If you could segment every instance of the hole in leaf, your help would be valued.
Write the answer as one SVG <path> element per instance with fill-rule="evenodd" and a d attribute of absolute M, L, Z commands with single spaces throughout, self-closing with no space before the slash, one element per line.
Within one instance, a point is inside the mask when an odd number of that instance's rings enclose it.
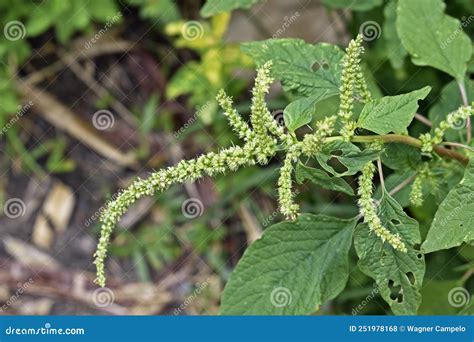
<path fill-rule="evenodd" d="M 327 161 L 327 164 L 332 167 L 333 170 L 337 173 L 344 173 L 348 171 L 348 169 L 345 165 L 341 163 L 339 159 L 335 157 L 332 158 Z"/>
<path fill-rule="evenodd" d="M 336 156 L 342 156 L 343 152 L 342 150 L 338 149 L 336 150 L 331 151 L 331 155 Z"/>
<path fill-rule="evenodd" d="M 417 255 L 418 260 L 419 259 L 422 259 L 422 255 L 423 256 L 421 253 Z"/>
<path fill-rule="evenodd" d="M 407 274 L 406 272 L 406 275 L 409 281 L 412 285 L 414 285 L 416 280 L 414 274 L 412 272 L 408 272 Z"/>
<path fill-rule="evenodd" d="M 322 67 L 320 63 L 318 62 L 320 61 L 316 61 L 312 66 L 312 70 L 315 72 L 321 69 Z"/>
<path fill-rule="evenodd" d="M 400 303 L 403 301 L 403 295 L 401 292 L 401 285 L 399 285 L 395 286 L 395 284 L 393 280 L 389 280 L 388 282 L 388 286 L 390 291 L 390 297 L 392 300 L 396 300 L 399 304 Z"/>
<path fill-rule="evenodd" d="M 421 244 L 417 243 L 413 245 L 413 248 L 416 250 L 420 250 L 421 246 Z"/>
<path fill-rule="evenodd" d="M 399 225 L 402 223 L 398 220 L 396 219 L 391 219 L 391 223 L 398 226 Z"/>
<path fill-rule="evenodd" d="M 329 70 L 329 68 L 330 68 L 328 63 L 324 62 L 322 66 L 322 69 L 325 71 Z"/>

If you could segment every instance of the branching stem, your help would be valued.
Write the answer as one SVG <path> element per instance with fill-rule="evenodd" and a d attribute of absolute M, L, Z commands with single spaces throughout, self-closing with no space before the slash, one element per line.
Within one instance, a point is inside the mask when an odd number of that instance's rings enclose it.
<path fill-rule="evenodd" d="M 467 107 L 468 105 L 468 101 L 467 94 L 464 82 L 458 81 L 458 85 L 460 90 L 461 96 L 463 103 L 463 105 Z M 471 121 L 469 116 L 466 120 L 466 142 L 469 146 L 471 139 Z"/>

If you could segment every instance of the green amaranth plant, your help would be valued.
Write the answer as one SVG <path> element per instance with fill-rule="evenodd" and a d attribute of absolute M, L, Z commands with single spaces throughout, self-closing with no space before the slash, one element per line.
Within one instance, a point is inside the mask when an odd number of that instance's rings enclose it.
<path fill-rule="evenodd" d="M 222 90 L 216 98 L 235 133 L 245 143 L 185 161 L 152 174 L 146 179 L 138 179 L 109 203 L 101 218 L 102 230 L 95 258 L 98 285 L 105 286 L 105 261 L 112 232 L 119 219 L 137 199 L 168 189 L 173 184 L 195 181 L 203 176 L 212 176 L 256 164 L 265 165 L 279 153 L 285 154 L 278 181 L 279 211 L 288 219 L 265 230 L 263 237 L 248 248 L 229 280 L 222 299 L 222 313 L 227 314 L 309 314 L 317 310 L 320 304 L 335 297 L 343 289 L 348 277 L 348 254 L 353 238 L 361 270 L 375 279 L 383 297 L 397 314 L 415 314 L 421 299 L 419 292 L 424 274 L 424 256 L 416 246 L 421 242 L 417 222 L 408 216 L 385 188 L 381 165 L 388 144 L 404 144 L 418 148 L 422 154 L 431 157 L 415 175 L 410 198 L 415 205 L 422 205 L 422 183 L 430 177 L 429 167 L 443 158 L 468 165 L 468 157 L 441 145 L 446 130 L 454 127 L 459 120 L 467 120 L 473 113 L 472 106 L 465 105 L 449 115 L 434 131 L 434 135 L 424 134 L 418 139 L 406 135 L 406 129 L 415 115 L 418 100 L 425 98 L 429 91 L 428 87 L 403 95 L 373 99 L 360 66 L 363 40 L 361 35 L 351 41 L 341 61 L 339 112 L 315 123 L 315 130 L 299 139 L 295 131 L 280 126 L 272 116 L 266 104 L 265 97 L 273 80 L 270 75 L 273 67 L 277 75 L 282 73 L 280 65 L 267 61 L 258 70 L 252 94 L 250 126 L 234 108 L 232 99 Z M 298 181 L 309 179 L 324 187 L 353 195 L 353 189 L 340 177 L 354 175 L 360 171 L 358 193 L 359 216 L 347 220 L 321 215 L 299 214 L 299 205 L 295 203 L 293 184 L 294 172 Z M 474 236 L 469 232 L 441 242 L 437 236 L 429 236 L 424 245 L 426 251 L 444 248 L 473 240 Z M 474 187 L 474 164 L 469 163 L 464 180 L 454 190 L 465 196 L 464 186 Z M 373 200 L 373 179 L 376 171 L 375 160 L 378 164 L 383 197 L 378 201 Z M 347 170 L 341 173 L 333 169 L 327 162 L 333 157 L 337 157 Z M 402 301 L 391 298 L 390 282 L 400 287 L 404 297 Z M 334 177 L 321 170 L 308 167 L 300 162 L 309 158 L 315 161 Z M 366 104 L 358 116 L 353 112 L 355 99 Z M 372 131 L 376 135 L 356 135 L 358 129 Z M 439 230 L 435 216 L 432 230 Z M 270 49 L 275 42 L 269 41 L 265 47 Z M 316 96 L 321 99 L 327 95 L 327 91 Z M 354 142 L 366 148 L 361 150 Z M 453 195 L 454 202 L 460 199 Z"/>

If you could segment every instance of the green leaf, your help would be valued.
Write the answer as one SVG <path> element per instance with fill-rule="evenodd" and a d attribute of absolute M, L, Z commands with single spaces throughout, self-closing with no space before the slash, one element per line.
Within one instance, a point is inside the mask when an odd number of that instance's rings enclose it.
<path fill-rule="evenodd" d="M 461 245 L 464 242 L 469 242 L 474 240 L 474 159 L 472 159 L 466 169 L 464 177 L 459 184 L 454 187 L 448 194 L 445 199 L 440 205 L 436 213 L 425 241 L 422 246 L 423 252 L 428 253 Z"/>
<path fill-rule="evenodd" d="M 382 161 L 385 165 L 393 170 L 408 171 L 413 170 L 417 170 L 421 163 L 421 155 L 419 150 L 415 147 L 408 145 L 395 143 L 391 143 L 384 146 L 384 153 L 381 154 Z"/>
<path fill-rule="evenodd" d="M 358 265 L 362 272 L 375 279 L 383 299 L 388 303 L 395 314 L 404 315 L 411 315 L 416 314 L 421 301 L 420 291 L 425 271 L 424 255 L 412 247 L 421 240 L 417 221 L 407 216 L 400 205 L 390 196 L 385 192 L 380 205 L 378 213 L 383 225 L 394 234 L 399 234 L 409 250 L 405 253 L 396 250 L 390 245 L 384 242 L 370 230 L 366 224 L 361 224 L 357 226 L 354 236 L 355 247 L 359 259 Z"/>
<path fill-rule="evenodd" d="M 34 37 L 39 35 L 43 33 L 51 26 L 55 19 L 54 14 L 48 13 L 43 13 L 43 11 L 39 8 L 32 13 L 34 13 L 29 19 L 26 25 L 27 29 L 27 35 L 30 37 Z"/>
<path fill-rule="evenodd" d="M 298 184 L 302 184 L 304 180 L 308 179 L 312 182 L 326 189 L 345 193 L 351 196 L 355 196 L 353 188 L 343 179 L 336 177 L 331 177 L 325 172 L 321 170 L 305 166 L 298 162 L 296 170 L 296 179 Z"/>
<path fill-rule="evenodd" d="M 223 315 L 301 315 L 310 314 L 318 310 L 321 304 L 337 296 L 345 287 L 349 273 L 349 264 L 348 255 L 356 220 L 346 220 L 320 215 L 303 214 L 295 222 L 281 222 L 265 230 L 262 238 L 258 240 L 247 249 L 230 278 L 223 295 L 221 309 Z"/>
<path fill-rule="evenodd" d="M 397 27 L 401 41 L 411 55 L 414 64 L 422 66 L 431 66 L 449 74 L 458 80 L 463 80 L 466 70 L 466 63 L 470 60 L 472 52 L 472 43 L 468 36 L 463 32 L 460 21 L 450 16 L 444 14 L 445 6 L 443 0 L 399 0 L 398 10 Z"/>
<path fill-rule="evenodd" d="M 327 6 L 334 8 L 345 8 L 354 10 L 359 11 L 366 11 L 378 6 L 380 6 L 383 2 L 383 0 L 323 0 L 323 3 Z"/>
<path fill-rule="evenodd" d="M 418 108 L 418 100 L 424 99 L 432 88 L 428 86 L 421 89 L 405 94 L 394 96 L 387 96 L 370 102 L 365 105 L 360 115 L 358 122 L 358 127 L 366 129 L 381 135 L 391 132 L 398 133 L 404 133 L 414 117 Z"/>
<path fill-rule="evenodd" d="M 284 110 L 284 119 L 285 125 L 290 131 L 294 131 L 299 128 L 311 122 L 315 111 L 315 107 L 317 103 L 334 95 L 326 91 L 316 95 L 305 98 L 301 98 L 294 101 L 289 104 Z"/>
<path fill-rule="evenodd" d="M 339 94 L 341 71 L 341 60 L 345 53 L 337 46 L 325 43 L 321 43 L 313 45 L 299 39 L 271 39 L 269 40 L 245 43 L 241 44 L 242 51 L 248 54 L 255 60 L 257 64 L 262 64 L 270 60 L 273 61 L 272 73 L 274 77 L 282 82 L 283 86 L 286 91 L 295 91 L 298 95 L 309 96 L 326 93 L 334 95 Z"/>
<path fill-rule="evenodd" d="M 179 20 L 181 17 L 176 1 L 170 0 L 127 0 L 130 5 L 140 7 L 140 17 L 148 19 L 153 19 L 165 24 Z"/>
<path fill-rule="evenodd" d="M 384 21 L 382 33 L 385 45 L 385 50 L 393 68 L 397 69 L 402 67 L 404 60 L 408 53 L 401 43 L 400 39 L 398 35 L 396 27 L 397 10 L 396 0 L 391 0 L 385 7 L 383 12 L 384 14 L 385 21 Z"/>
<path fill-rule="evenodd" d="M 316 155 L 317 160 L 324 169 L 330 173 L 338 177 L 353 175 L 360 171 L 366 163 L 379 157 L 382 151 L 376 151 L 368 149 L 362 151 L 355 145 L 351 143 L 342 141 L 334 141 L 323 145 L 321 152 Z M 340 165 L 333 165 L 334 158 Z"/>
<path fill-rule="evenodd" d="M 115 23 L 122 19 L 122 14 L 119 10 L 114 0 L 101 0 L 99 1 L 92 1 L 87 4 L 88 11 L 95 20 L 102 22 L 110 21 Z"/>
<path fill-rule="evenodd" d="M 384 191 L 389 193 L 396 187 L 401 183 L 415 174 L 413 170 L 408 169 L 399 173 L 393 173 L 389 175 L 385 178 L 385 190 L 383 190 L 381 186 L 378 186 L 374 194 L 374 198 L 378 199 L 382 197 Z M 403 207 L 407 207 L 411 204 L 410 201 L 411 186 L 409 185 L 404 187 L 393 195 L 393 198 Z"/>
<path fill-rule="evenodd" d="M 224 12 L 228 12 L 232 11 L 236 9 L 248 9 L 253 5 L 263 0 L 207 0 L 205 4 L 201 10 L 201 15 L 204 17 L 208 17 Z"/>

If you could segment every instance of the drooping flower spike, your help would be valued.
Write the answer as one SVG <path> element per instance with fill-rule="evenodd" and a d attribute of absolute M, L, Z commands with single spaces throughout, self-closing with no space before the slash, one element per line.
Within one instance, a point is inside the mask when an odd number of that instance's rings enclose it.
<path fill-rule="evenodd" d="M 108 203 L 106 209 L 101 217 L 102 227 L 94 262 L 97 269 L 97 283 L 101 286 L 105 286 L 105 262 L 108 247 L 113 230 L 121 217 L 135 201 L 145 196 L 151 196 L 157 192 L 166 191 L 171 185 L 195 181 L 200 178 L 236 170 L 241 167 L 258 164 L 265 165 L 275 156 L 278 150 L 286 153 L 278 181 L 279 210 L 288 219 L 295 219 L 300 208 L 294 201 L 293 181 L 294 165 L 301 155 L 309 157 L 316 155 L 320 151 L 325 139 L 333 133 L 337 119 L 341 117 L 345 126 L 340 133 L 346 140 L 351 138 L 356 124 L 352 121 L 353 98 L 357 89 L 363 101 L 370 101 L 370 95 L 359 65 L 360 61 L 359 56 L 362 52 L 362 37 L 360 36 L 350 44 L 343 62 L 343 75 L 341 91 L 341 105 L 338 116 L 327 117 L 315 124 L 316 129 L 314 133 L 305 135 L 302 141 L 298 141 L 294 133 L 287 133 L 284 127 L 280 126 L 272 116 L 266 104 L 265 97 L 273 80 L 270 76 L 271 62 L 267 62 L 258 69 L 252 99 L 250 126 L 234 108 L 232 99 L 223 91 L 219 92 L 217 100 L 236 135 L 244 141 L 244 145 L 226 148 L 216 153 L 212 152 L 153 173 L 146 179 L 136 179 L 129 188 L 122 190 L 114 200 Z M 404 245 L 397 236 L 393 236 L 381 224 L 376 214 L 371 197 L 372 192 L 361 191 L 361 208 L 372 229 L 383 239 L 399 250 L 404 250 Z M 364 184 L 370 182 L 371 188 L 373 171 L 367 166 L 362 177 L 361 189 L 365 189 Z"/>

